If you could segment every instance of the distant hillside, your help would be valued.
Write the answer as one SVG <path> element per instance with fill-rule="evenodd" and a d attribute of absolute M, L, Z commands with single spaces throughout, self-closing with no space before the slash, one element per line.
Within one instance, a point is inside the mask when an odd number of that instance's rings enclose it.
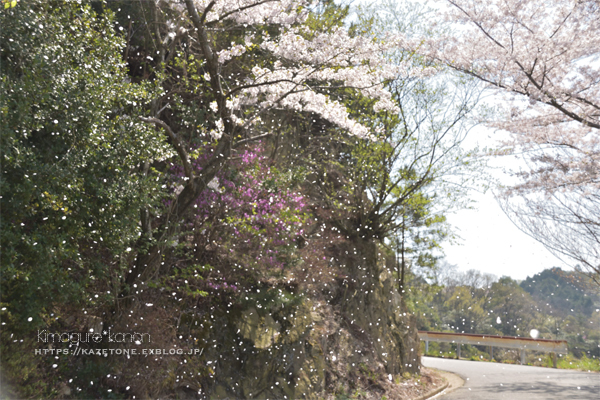
<path fill-rule="evenodd" d="M 567 339 L 570 359 L 563 363 L 563 367 L 600 370 L 600 288 L 588 278 L 577 273 L 565 271 L 552 267 L 519 283 L 506 275 L 498 279 L 492 276 L 484 277 L 477 270 L 464 273 L 453 271 L 443 283 L 430 284 L 423 280 L 416 279 L 410 280 L 409 294 L 406 300 L 407 307 L 416 317 L 418 330 L 528 337 L 535 331 L 540 339 Z M 481 349 L 464 348 L 465 357 L 479 359 L 492 356 Z M 430 354 L 451 356 L 451 347 L 447 345 L 429 346 Z M 517 362 L 510 350 L 502 353 L 493 353 L 496 361 Z M 533 360 L 534 365 L 546 365 L 543 358 L 538 357 Z M 580 365 L 572 360 L 582 360 Z M 594 360 L 588 365 L 588 360 Z"/>
<path fill-rule="evenodd" d="M 600 303 L 600 297 L 597 287 L 594 287 L 592 282 L 580 274 L 570 271 L 564 271 L 559 268 L 546 269 L 540 273 L 528 278 L 521 282 L 520 286 L 534 298 L 540 306 L 542 311 L 556 315 L 567 315 L 574 312 L 590 316 L 594 310 L 595 306 Z"/>

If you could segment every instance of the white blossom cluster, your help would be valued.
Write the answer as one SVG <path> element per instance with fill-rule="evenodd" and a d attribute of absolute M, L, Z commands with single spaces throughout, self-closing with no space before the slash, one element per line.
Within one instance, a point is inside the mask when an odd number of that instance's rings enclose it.
<path fill-rule="evenodd" d="M 461 30 L 427 40 L 414 39 L 409 46 L 424 55 L 472 75 L 494 87 L 509 91 L 517 96 L 505 110 L 503 119 L 494 123 L 494 127 L 514 133 L 513 140 L 505 143 L 505 149 L 522 150 L 531 155 L 533 171 L 523 175 L 524 184 L 514 187 L 513 191 L 543 190 L 550 192 L 584 184 L 599 190 L 600 145 L 598 134 L 600 127 L 600 71 L 597 64 L 600 53 L 600 8 L 596 2 L 581 0 L 553 0 L 541 2 L 532 0 L 447 0 L 451 7 L 446 20 L 461 23 Z M 520 97 L 528 102 L 520 102 Z"/>
<path fill-rule="evenodd" d="M 385 111 L 396 113 L 398 109 L 384 85 L 388 81 L 408 72 L 409 65 L 388 62 L 385 55 L 388 50 L 401 46 L 399 39 L 391 37 L 381 40 L 360 36 L 351 36 L 343 26 L 316 33 L 301 25 L 307 19 L 309 3 L 304 0 L 261 1 L 254 0 L 222 1 L 196 0 L 194 4 L 211 34 L 218 35 L 217 23 L 223 23 L 230 28 L 231 23 L 245 31 L 244 43 L 231 42 L 229 46 L 213 50 L 220 65 L 225 65 L 252 50 L 259 49 L 271 55 L 275 61 L 271 64 L 258 64 L 251 68 L 251 76 L 241 81 L 229 79 L 226 85 L 229 89 L 227 111 L 219 110 L 215 102 L 211 109 L 217 117 L 216 128 L 210 133 L 216 141 L 225 134 L 226 126 L 221 118 L 230 119 L 234 125 L 250 126 L 260 120 L 259 116 L 267 109 L 284 109 L 314 113 L 361 138 L 375 138 L 375 133 L 351 118 L 345 106 L 329 96 L 329 92 L 337 88 L 352 88 L 368 98 L 375 100 L 374 109 L 377 113 Z M 262 29 L 267 24 L 278 28 L 269 31 Z M 249 115 L 248 109 L 254 110 Z"/>
<path fill-rule="evenodd" d="M 385 62 L 383 56 L 386 46 L 363 37 L 350 37 L 344 29 L 337 29 L 330 33 L 320 33 L 307 40 L 308 33 L 299 28 L 289 29 L 279 37 L 263 40 L 259 47 L 268 51 L 279 60 L 271 68 L 255 66 L 252 70 L 253 78 L 245 82 L 248 87 L 239 96 L 241 105 L 258 105 L 260 109 L 275 107 L 315 113 L 355 135 L 364 138 L 373 136 L 368 129 L 350 118 L 345 106 L 323 94 L 328 88 L 341 87 L 355 88 L 367 97 L 376 99 L 375 110 L 397 112 L 397 107 L 391 99 L 391 94 L 382 86 L 385 80 L 394 78 L 397 74 L 398 67 Z"/>

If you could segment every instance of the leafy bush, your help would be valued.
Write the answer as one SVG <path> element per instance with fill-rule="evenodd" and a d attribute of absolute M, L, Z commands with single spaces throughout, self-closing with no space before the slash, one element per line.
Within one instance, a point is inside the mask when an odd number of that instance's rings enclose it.
<path fill-rule="evenodd" d="M 118 279 L 129 248 L 139 235 L 137 217 L 141 204 L 158 204 L 160 190 L 154 176 L 142 174 L 138 167 L 147 161 L 163 158 L 170 154 L 162 137 L 137 119 L 141 108 L 157 92 L 150 83 L 129 84 L 121 53 L 124 43 L 112 26 L 113 17 L 109 10 L 98 16 L 89 6 L 70 2 L 30 1 L 0 13 L 2 52 L 0 66 L 3 93 L 0 111 L 3 119 L 0 148 L 3 167 L 1 184 L 2 229 L 0 233 L 2 248 L 2 301 L 11 313 L 12 329 L 28 329 L 42 324 L 41 313 L 57 303 L 87 303 L 96 301 L 87 288 L 95 282 L 104 282 L 104 289 L 110 291 L 112 278 Z"/>

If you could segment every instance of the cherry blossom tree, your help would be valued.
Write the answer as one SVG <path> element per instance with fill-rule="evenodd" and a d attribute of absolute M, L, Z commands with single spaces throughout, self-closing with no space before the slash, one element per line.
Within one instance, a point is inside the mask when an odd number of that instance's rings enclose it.
<path fill-rule="evenodd" d="M 505 208 L 521 228 L 555 253 L 573 259 L 592 273 L 600 274 L 598 201 L 600 156 L 600 71 L 598 67 L 600 24 L 600 4 L 593 0 L 555 0 L 542 2 L 530 0 L 499 1 L 465 0 L 447 0 L 446 19 L 462 25 L 434 39 L 413 40 L 412 47 L 429 58 L 477 78 L 491 87 L 500 89 L 507 100 L 501 120 L 489 121 L 491 126 L 512 133 L 511 139 L 503 143 L 498 153 L 521 155 L 529 168 L 516 173 L 520 180 L 517 185 L 503 189 L 500 198 Z"/>
<path fill-rule="evenodd" d="M 175 54 L 187 51 L 188 59 L 195 58 L 196 71 L 203 78 L 188 92 L 201 91 L 202 95 L 196 97 L 205 116 L 198 130 L 183 129 L 179 132 L 167 110 L 176 108 L 174 99 L 180 95 L 180 86 L 168 92 L 154 103 L 155 116 L 141 119 L 155 125 L 164 131 L 177 154 L 185 175 L 185 184 L 161 216 L 152 217 L 150 210 L 142 210 L 142 224 L 145 228 L 138 247 L 150 249 L 140 253 L 126 281 L 129 286 L 147 271 L 157 269 L 166 240 L 176 232 L 178 223 L 207 186 L 227 164 L 236 151 L 249 143 L 274 134 L 269 129 L 275 122 L 265 123 L 265 119 L 272 119 L 276 110 L 316 115 L 352 135 L 362 138 L 374 138 L 374 133 L 366 126 L 350 117 L 345 105 L 328 95 L 337 88 L 348 88 L 372 100 L 373 111 L 396 112 L 397 108 L 383 83 L 396 76 L 398 68 L 406 70 L 410 66 L 387 63 L 383 56 L 386 50 L 398 44 L 393 40 L 383 41 L 348 33 L 344 27 L 325 27 L 316 30 L 307 24 L 311 12 L 310 3 L 303 0 L 263 1 L 250 0 L 225 2 L 186 0 L 182 2 L 167 2 L 168 8 L 151 5 L 157 28 L 153 35 L 158 57 L 151 57 L 158 69 L 182 58 Z M 197 168 L 192 167 L 194 155 L 190 151 L 190 145 L 183 139 L 184 133 L 211 143 L 210 156 Z M 191 63 L 187 62 L 181 73 L 189 72 Z M 144 246 L 143 241 L 154 244 Z"/>

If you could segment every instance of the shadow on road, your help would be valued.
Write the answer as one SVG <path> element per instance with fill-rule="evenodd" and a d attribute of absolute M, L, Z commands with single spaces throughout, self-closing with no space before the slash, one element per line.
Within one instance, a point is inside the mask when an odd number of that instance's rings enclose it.
<path fill-rule="evenodd" d="M 589 385 L 569 388 L 566 390 L 565 386 L 553 382 L 543 381 L 534 381 L 530 382 L 518 382 L 495 387 L 494 390 L 499 393 L 511 393 L 518 392 L 521 394 L 528 392 L 537 396 L 534 398 L 543 397 L 551 398 L 560 393 L 560 399 L 580 399 L 585 398 L 590 399 L 599 398 L 598 387 L 593 387 L 591 381 Z"/>

